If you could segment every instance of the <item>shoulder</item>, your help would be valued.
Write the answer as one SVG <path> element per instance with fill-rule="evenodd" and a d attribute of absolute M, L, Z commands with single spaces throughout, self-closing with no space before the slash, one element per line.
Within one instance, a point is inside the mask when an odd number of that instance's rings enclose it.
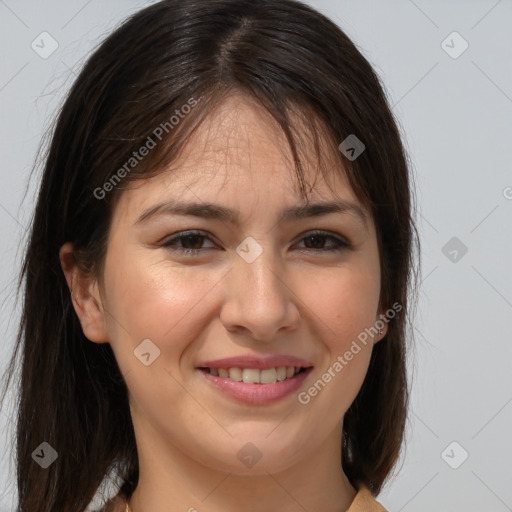
<path fill-rule="evenodd" d="M 357 494 L 354 499 L 350 507 L 347 512 L 389 512 L 377 501 L 376 501 L 368 487 L 360 484 L 357 488 Z"/>

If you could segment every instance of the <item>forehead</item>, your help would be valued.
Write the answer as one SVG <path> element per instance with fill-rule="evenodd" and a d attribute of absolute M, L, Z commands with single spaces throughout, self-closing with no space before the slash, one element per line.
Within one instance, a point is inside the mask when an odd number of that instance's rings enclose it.
<path fill-rule="evenodd" d="M 169 199 L 185 198 L 199 202 L 221 202 L 221 198 L 226 199 L 232 207 L 241 209 L 253 199 L 271 209 L 273 202 L 281 205 L 303 203 L 299 190 L 292 153 L 285 135 L 273 117 L 251 98 L 240 94 L 233 94 L 221 103 L 209 114 L 192 134 L 173 163 L 155 176 L 133 182 L 122 192 L 116 209 L 118 214 L 124 216 L 144 208 L 158 201 Z M 341 163 L 325 140 L 320 139 L 321 148 L 319 161 L 311 135 L 298 116 L 291 112 L 292 121 L 298 130 L 297 148 L 302 164 L 308 197 L 312 199 L 343 199 L 359 204 L 349 184 Z"/>

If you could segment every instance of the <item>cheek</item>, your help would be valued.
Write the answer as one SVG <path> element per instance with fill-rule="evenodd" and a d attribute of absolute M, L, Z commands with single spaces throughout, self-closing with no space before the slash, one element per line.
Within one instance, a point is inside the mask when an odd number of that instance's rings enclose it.
<path fill-rule="evenodd" d="M 303 302 L 310 311 L 314 312 L 314 317 L 322 321 L 317 324 L 322 325 L 326 334 L 325 341 L 333 350 L 340 351 L 367 328 L 373 325 L 376 319 L 380 289 L 380 285 L 374 274 L 368 267 L 362 268 L 348 268 L 329 269 L 319 272 L 318 270 L 311 274 L 310 279 L 303 274 L 297 281 L 297 286 L 301 287 L 302 291 L 300 295 Z"/>
<path fill-rule="evenodd" d="M 126 379 L 131 398 L 138 408 L 157 418 L 163 414 L 169 423 L 173 420 L 193 421 L 198 425 L 204 421 L 200 408 L 190 407 L 190 398 L 183 384 L 183 377 L 180 366 L 190 366 L 190 361 L 184 359 L 190 346 L 204 337 L 209 320 L 206 315 L 213 310 L 210 291 L 213 285 L 222 278 L 223 272 L 208 273 L 208 279 L 191 269 L 182 269 L 157 261 L 137 261 L 133 258 L 117 259 L 118 266 L 110 268 L 109 290 L 109 305 L 116 320 L 111 321 L 109 331 L 112 347 L 119 365 Z M 136 348 L 147 338 L 158 347 L 157 351 L 149 344 L 150 364 L 146 366 L 134 353 L 143 353 Z M 169 400 L 175 405 L 168 413 L 163 413 L 169 406 Z M 154 359 L 152 349 L 158 355 Z"/>
<path fill-rule="evenodd" d="M 374 269 L 367 265 L 354 266 L 344 268 L 330 269 L 322 273 L 315 272 L 314 286 L 307 278 L 304 282 L 303 296 L 308 307 L 314 312 L 317 319 L 316 326 L 322 329 L 321 340 L 326 350 L 319 378 L 306 392 L 304 399 L 313 401 L 318 410 L 330 410 L 334 413 L 331 418 L 342 417 L 355 398 L 366 376 L 373 346 L 372 341 L 366 330 L 375 324 L 380 290 L 380 283 Z"/>
<path fill-rule="evenodd" d="M 367 374 L 373 346 L 372 340 L 367 330 L 375 324 L 380 290 L 378 281 L 374 279 L 374 274 L 368 270 L 338 269 L 322 276 L 318 274 L 314 287 L 304 288 L 307 305 L 315 314 L 309 316 L 315 319 L 316 327 L 321 329 L 320 340 L 326 350 L 317 378 L 299 397 L 300 404 L 313 409 L 316 414 L 325 416 L 325 411 L 331 411 L 326 419 L 323 432 L 333 428 L 349 407 L 356 397 Z"/>
<path fill-rule="evenodd" d="M 133 350 L 145 339 L 150 339 L 160 349 L 159 364 L 163 363 L 165 368 L 175 365 L 182 353 L 191 342 L 199 336 L 204 326 L 208 306 L 211 302 L 210 290 L 213 284 L 222 278 L 223 273 L 209 273 L 208 280 L 193 270 L 174 267 L 165 264 L 160 261 L 144 261 L 121 257 L 109 270 L 109 280 L 106 284 L 107 289 L 109 316 L 108 329 L 114 351 L 127 363 L 132 364 Z"/>

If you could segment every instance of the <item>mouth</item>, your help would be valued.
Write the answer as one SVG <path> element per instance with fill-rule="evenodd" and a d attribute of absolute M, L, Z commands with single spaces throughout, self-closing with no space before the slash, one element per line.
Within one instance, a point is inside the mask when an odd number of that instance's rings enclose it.
<path fill-rule="evenodd" d="M 229 399 L 241 403 L 253 405 L 265 405 L 289 397 L 299 389 L 312 371 L 314 367 L 310 361 L 290 355 L 268 354 L 264 356 L 260 354 L 248 354 L 207 361 L 203 360 L 196 366 L 196 370 L 199 374 L 204 376 L 205 382 L 212 390 Z"/>
<path fill-rule="evenodd" d="M 204 376 L 205 382 L 213 391 L 230 400 L 243 404 L 254 406 L 261 406 L 273 403 L 291 396 L 298 391 L 313 370 L 313 366 L 295 366 L 290 365 L 270 366 L 261 361 L 245 361 L 247 365 L 232 366 L 225 361 L 214 363 L 210 366 L 200 366 L 195 369 Z M 301 364 L 298 360 L 292 361 Z M 221 366 L 213 366 L 217 363 Z M 236 364 L 233 360 L 232 364 Z"/>
<path fill-rule="evenodd" d="M 309 367 L 287 366 L 281 366 L 262 369 L 233 367 L 228 368 L 206 367 L 199 367 L 198 369 L 210 375 L 227 379 L 236 382 L 242 382 L 248 384 L 255 384 L 268 385 L 292 379 L 297 375 L 306 371 Z"/>

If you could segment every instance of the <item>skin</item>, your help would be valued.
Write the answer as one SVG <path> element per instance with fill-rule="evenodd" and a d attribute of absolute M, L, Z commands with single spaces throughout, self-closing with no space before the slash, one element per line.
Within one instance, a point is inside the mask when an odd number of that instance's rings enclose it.
<path fill-rule="evenodd" d="M 211 114 L 190 139 L 176 162 L 157 176 L 134 183 L 123 192 L 114 213 L 102 279 L 81 273 L 73 259 L 71 242 L 62 246 L 60 253 L 61 262 L 85 336 L 94 343 L 110 343 L 127 382 L 140 466 L 140 480 L 129 504 L 132 512 L 172 510 L 222 512 L 244 509 L 256 512 L 275 510 L 290 512 L 309 510 L 346 511 L 357 493 L 341 469 L 342 418 L 357 394 L 366 375 L 373 345 L 386 335 L 386 327 L 367 344 L 306 406 L 298 402 L 297 393 L 308 389 L 350 346 L 355 338 L 379 319 L 380 269 L 375 226 L 369 214 L 367 231 L 355 215 L 345 212 L 284 223 L 281 210 L 303 203 L 294 179 L 289 148 L 274 121 L 248 97 L 233 95 Z M 196 367 L 203 360 L 250 354 L 287 354 L 310 360 L 315 368 L 297 392 L 269 405 L 243 405 L 210 385 Z M 180 216 L 156 216 L 137 227 L 134 222 L 147 207 L 172 199 L 210 202 L 234 208 L 241 214 L 240 223 L 231 225 L 224 221 Z M 309 161 L 305 173 L 311 187 L 310 202 L 342 198 L 362 207 L 341 171 L 333 173 L 329 184 Z M 205 231 L 206 239 L 176 241 L 174 247 L 199 248 L 202 252 L 195 256 L 184 255 L 160 245 L 175 235 L 191 229 Z M 159 348 L 161 354 L 147 367 L 134 356 L 134 349 L 147 337 Z M 318 228 L 351 243 L 354 249 L 322 253 L 334 243 L 327 237 L 313 242 L 307 232 Z M 254 238 L 264 251 L 253 263 L 247 263 L 235 250 L 248 235 Z M 239 450 L 250 441 L 263 457 L 249 469 L 236 457 Z M 307 147 L 305 154 L 315 154 Z"/>

